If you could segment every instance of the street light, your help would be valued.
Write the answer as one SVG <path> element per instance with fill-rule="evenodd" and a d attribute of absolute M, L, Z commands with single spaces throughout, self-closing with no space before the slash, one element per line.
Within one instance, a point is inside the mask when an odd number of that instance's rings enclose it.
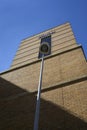
<path fill-rule="evenodd" d="M 39 50 L 39 51 L 42 55 L 42 56 L 41 60 L 42 59 L 41 63 L 40 74 L 39 79 L 38 90 L 37 97 L 36 108 L 35 115 L 34 126 L 34 130 L 38 130 L 39 119 L 40 107 L 40 97 L 41 93 L 42 81 L 43 72 L 44 62 L 44 56 L 45 54 L 49 54 L 50 50 L 50 47 L 48 42 L 44 42 L 42 43 L 41 44 Z"/>
<path fill-rule="evenodd" d="M 49 54 L 50 50 L 50 47 L 48 42 L 43 42 L 40 46 L 39 51 L 42 55 L 47 54 Z"/>

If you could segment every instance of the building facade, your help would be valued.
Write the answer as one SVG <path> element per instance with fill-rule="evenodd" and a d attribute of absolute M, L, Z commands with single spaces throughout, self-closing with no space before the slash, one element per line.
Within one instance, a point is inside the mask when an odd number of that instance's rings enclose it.
<path fill-rule="evenodd" d="M 35 112 L 37 92 L 38 88 L 39 76 L 40 70 L 41 56 L 39 53 L 39 47 L 43 40 L 47 40 L 51 47 L 51 53 L 44 58 L 44 65 L 43 78 L 41 94 L 40 118 L 39 121 L 39 130 L 86 130 L 87 128 L 87 71 L 87 62 L 83 51 L 82 46 L 77 44 L 70 23 L 66 23 L 48 30 L 23 40 L 20 45 L 13 60 L 12 64 L 9 70 L 0 74 L 0 105 L 1 103 L 0 112 L 1 117 L 0 126 L 0 130 L 11 130 L 9 129 L 16 130 L 33 130 Z"/>

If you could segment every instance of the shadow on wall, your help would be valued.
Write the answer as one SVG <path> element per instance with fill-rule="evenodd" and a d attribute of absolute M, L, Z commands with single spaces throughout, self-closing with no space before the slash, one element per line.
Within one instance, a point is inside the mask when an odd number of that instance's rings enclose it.
<path fill-rule="evenodd" d="M 30 93 L 9 82 L 2 78 L 0 78 L 0 130 L 33 130 L 34 118 L 35 111 L 36 97 L 36 93 Z M 56 105 L 51 102 L 46 101 L 42 99 L 41 100 L 40 118 L 39 125 L 39 130 L 87 130 L 87 123 L 71 114 L 67 111 L 63 110 L 61 107 Z"/>

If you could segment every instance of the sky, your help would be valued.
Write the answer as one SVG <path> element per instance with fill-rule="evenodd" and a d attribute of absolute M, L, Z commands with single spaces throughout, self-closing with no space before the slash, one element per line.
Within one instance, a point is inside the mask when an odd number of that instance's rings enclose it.
<path fill-rule="evenodd" d="M 20 44 L 22 40 L 26 38 L 41 32 L 59 25 L 63 24 L 67 22 L 70 22 L 71 25 L 77 42 L 77 44 L 81 44 L 84 50 L 86 58 L 87 60 L 87 0 L 0 0 L 0 72 L 3 72 L 9 69 L 12 63 L 12 61 Z"/>

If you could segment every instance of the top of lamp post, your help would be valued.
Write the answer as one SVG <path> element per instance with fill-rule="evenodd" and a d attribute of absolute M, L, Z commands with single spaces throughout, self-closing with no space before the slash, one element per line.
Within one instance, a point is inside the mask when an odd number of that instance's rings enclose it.
<path fill-rule="evenodd" d="M 45 54 L 49 54 L 50 50 L 50 47 L 48 42 L 42 42 L 39 49 L 39 52 L 44 55 Z"/>

